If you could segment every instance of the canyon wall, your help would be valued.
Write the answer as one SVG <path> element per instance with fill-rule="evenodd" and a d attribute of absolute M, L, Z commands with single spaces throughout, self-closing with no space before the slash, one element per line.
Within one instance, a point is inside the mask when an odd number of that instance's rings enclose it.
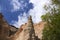
<path fill-rule="evenodd" d="M 38 23 L 33 24 L 31 15 L 28 19 L 28 22 L 20 26 L 20 28 L 16 28 L 15 26 L 9 25 L 5 19 L 4 18 L 2 14 L 0 12 L 0 40 L 41 40 L 42 38 L 42 31 L 44 27 L 44 24 L 46 24 L 46 22 L 42 22 L 42 21 Z"/>
<path fill-rule="evenodd" d="M 44 24 L 46 24 L 46 22 L 41 22 L 34 24 L 33 23 L 31 19 L 28 19 L 28 22 L 22 25 L 21 26 L 19 30 L 20 31 L 16 31 L 18 32 L 14 35 L 16 36 L 18 36 L 13 39 L 16 40 L 28 40 L 30 39 L 27 39 L 31 36 L 28 35 L 31 33 L 32 36 L 31 37 L 33 37 L 29 40 L 37 40 L 41 40 L 42 38 L 42 31 L 44 27 Z M 31 32 L 29 32 L 29 31 L 30 31 Z M 15 38 L 16 38 L 17 39 L 15 39 Z M 33 38 L 35 39 L 32 39 Z"/>

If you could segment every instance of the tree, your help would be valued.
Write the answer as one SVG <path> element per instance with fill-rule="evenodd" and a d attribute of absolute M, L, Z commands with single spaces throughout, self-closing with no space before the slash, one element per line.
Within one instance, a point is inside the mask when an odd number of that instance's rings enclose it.
<path fill-rule="evenodd" d="M 59 6 L 60 2 L 59 0 L 52 0 L 52 4 L 49 6 L 47 10 L 48 11 L 47 13 L 41 17 L 43 21 L 47 22 L 43 30 L 43 34 L 42 32 L 43 35 L 42 40 L 60 40 L 60 7 L 59 9 L 60 5 Z M 53 9 L 52 7 L 53 5 Z M 48 10 L 50 10 L 49 12 Z M 46 8 L 45 7 L 45 9 L 46 9 Z"/>

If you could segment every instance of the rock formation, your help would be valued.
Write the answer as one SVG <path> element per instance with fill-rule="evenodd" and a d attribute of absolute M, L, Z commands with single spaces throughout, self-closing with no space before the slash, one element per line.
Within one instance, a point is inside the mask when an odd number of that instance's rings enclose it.
<path fill-rule="evenodd" d="M 11 33 L 14 32 L 16 32 L 17 29 L 13 27 L 12 29 L 12 26 L 7 23 L 3 17 L 2 13 L 0 13 L 0 40 L 9 40 L 11 35 L 15 33 Z M 14 30 L 16 31 L 13 31 Z"/>
<path fill-rule="evenodd" d="M 0 12 L 0 40 L 7 40 L 7 39 L 9 35 L 9 31 L 8 33 L 9 30 L 8 23 L 6 23 L 6 21 L 4 19 L 2 14 Z"/>
<path fill-rule="evenodd" d="M 25 28 L 24 29 L 24 40 L 36 40 L 35 37 L 35 32 L 32 20 L 32 19 L 31 15 L 28 19 L 27 27 Z"/>
<path fill-rule="evenodd" d="M 19 30 L 16 34 L 15 36 L 17 36 L 13 39 L 16 40 L 14 39 L 19 40 L 29 40 L 27 39 L 31 40 L 38 40 L 42 39 L 42 31 L 44 27 L 44 24 L 46 24 L 46 22 L 40 22 L 36 24 L 33 24 L 31 17 L 29 17 L 28 22 L 22 25 L 21 26 Z M 34 38 L 35 39 L 33 39 L 33 38 Z"/>
<path fill-rule="evenodd" d="M 19 29 L 14 26 L 8 24 L 6 20 L 4 19 L 2 14 L 0 12 L 0 40 L 41 40 L 42 36 L 42 31 L 44 27 L 44 24 L 46 24 L 46 22 L 40 22 L 37 24 L 33 24 L 31 15 L 28 19 L 28 22 L 22 25 L 21 26 Z"/>

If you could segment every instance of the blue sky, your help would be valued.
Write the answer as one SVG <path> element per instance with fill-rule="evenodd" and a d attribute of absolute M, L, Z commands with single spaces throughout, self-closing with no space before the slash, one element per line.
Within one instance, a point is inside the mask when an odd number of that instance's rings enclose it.
<path fill-rule="evenodd" d="M 50 4 L 50 1 L 49 3 L 50 0 L 49 1 L 47 0 L 0 0 L 0 12 L 2 12 L 2 14 L 3 14 L 5 19 L 6 19 L 8 23 L 17 27 L 21 27 L 19 26 L 27 22 L 28 16 L 31 15 L 34 23 L 37 23 L 41 21 L 41 14 L 42 16 L 45 12 L 44 8 L 43 8 L 45 4 Z"/>

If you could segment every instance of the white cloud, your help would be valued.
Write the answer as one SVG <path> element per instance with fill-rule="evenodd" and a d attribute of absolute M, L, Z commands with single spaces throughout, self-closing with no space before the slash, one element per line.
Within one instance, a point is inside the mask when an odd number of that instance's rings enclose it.
<path fill-rule="evenodd" d="M 16 11 L 20 9 L 21 5 L 21 3 L 17 0 L 11 0 L 11 4 L 13 7 L 12 11 Z"/>
<path fill-rule="evenodd" d="M 11 0 L 11 4 L 13 7 L 12 11 L 11 9 L 12 12 L 17 11 L 24 8 L 27 4 L 26 3 L 24 4 L 23 5 L 24 1 L 22 0 L 19 2 L 19 0 Z"/>
<path fill-rule="evenodd" d="M 13 8 L 12 11 L 14 11 L 19 10 L 21 5 L 19 1 L 17 0 L 12 0 L 11 5 L 12 3 Z"/>
<path fill-rule="evenodd" d="M 37 22 L 41 21 L 41 17 L 45 12 L 44 8 L 43 8 L 45 4 L 50 4 L 50 0 L 49 1 L 47 0 L 30 0 L 31 4 L 32 2 L 34 6 L 34 8 L 29 11 L 29 14 L 32 15 L 33 21 L 35 23 L 39 23 Z"/>
<path fill-rule="evenodd" d="M 13 25 L 19 28 L 22 24 L 26 23 L 27 21 L 26 13 L 25 12 L 21 18 L 20 14 L 18 17 L 18 21 L 11 21 L 15 23 Z"/>
<path fill-rule="evenodd" d="M 28 12 L 29 14 L 30 15 L 31 15 L 34 23 L 37 23 L 41 21 L 41 17 L 45 12 L 44 8 L 42 7 L 46 4 L 50 4 L 50 1 L 49 3 L 50 0 L 49 1 L 47 0 L 30 0 L 30 3 L 33 3 L 34 6 L 35 7 Z M 25 12 L 21 18 L 20 14 L 18 17 L 18 21 L 16 22 L 15 20 L 13 25 L 17 26 L 15 27 L 21 27 L 19 26 L 27 22 L 27 14 Z"/>

